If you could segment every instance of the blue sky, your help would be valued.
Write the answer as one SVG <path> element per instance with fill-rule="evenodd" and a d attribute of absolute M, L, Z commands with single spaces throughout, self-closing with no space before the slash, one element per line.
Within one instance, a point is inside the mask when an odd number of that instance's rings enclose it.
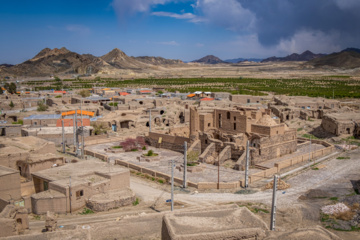
<path fill-rule="evenodd" d="M 264 58 L 272 56 L 283 56 L 295 52 L 300 53 L 308 49 L 316 53 L 329 53 L 349 47 L 360 47 L 360 0 L 192 0 L 50 0 L 0 0 L 0 63 L 18 64 L 34 56 L 45 47 L 54 48 L 65 47 L 80 54 L 89 53 L 99 57 L 118 47 L 130 56 L 159 56 L 187 61 L 195 60 L 209 54 L 216 55 L 222 59 L 237 58 Z"/>

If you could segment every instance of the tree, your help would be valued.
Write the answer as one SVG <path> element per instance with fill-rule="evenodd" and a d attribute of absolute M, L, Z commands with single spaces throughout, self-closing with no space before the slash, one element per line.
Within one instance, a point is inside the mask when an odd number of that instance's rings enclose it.
<path fill-rule="evenodd" d="M 39 100 L 38 105 L 37 111 L 46 111 L 48 108 L 49 107 L 42 102 L 44 101 L 40 101 Z"/>
<path fill-rule="evenodd" d="M 90 96 L 90 92 L 89 91 L 84 89 L 85 90 L 81 90 L 79 93 L 79 95 L 81 95 L 83 97 L 89 97 Z"/>
<path fill-rule="evenodd" d="M 9 105 L 12 109 L 14 106 L 15 106 L 12 100 Z"/>
<path fill-rule="evenodd" d="M 4 87 L 8 92 L 8 93 L 12 94 L 16 93 L 16 84 L 12 82 L 11 84 L 7 83 L 5 83 Z"/>

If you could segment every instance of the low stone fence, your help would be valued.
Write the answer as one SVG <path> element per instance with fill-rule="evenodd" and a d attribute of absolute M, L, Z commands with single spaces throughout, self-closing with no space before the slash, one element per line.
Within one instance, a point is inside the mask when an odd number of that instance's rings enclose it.
<path fill-rule="evenodd" d="M 84 152 L 85 155 L 87 155 L 95 157 L 107 162 L 108 160 L 108 156 L 103 154 L 101 154 L 88 150 L 85 149 Z"/>
<path fill-rule="evenodd" d="M 156 171 L 140 166 L 136 164 L 130 163 L 122 160 L 116 159 L 114 163 L 131 169 L 142 173 L 150 175 L 150 176 L 162 178 L 169 182 L 171 181 L 171 175 L 170 175 Z M 229 189 L 239 188 L 240 186 L 240 181 L 230 182 L 220 182 L 219 187 L 219 188 L 218 187 L 218 183 L 214 182 L 202 182 L 196 183 L 189 181 L 186 182 L 189 187 L 193 187 L 199 189 Z M 183 179 L 181 178 L 174 177 L 174 181 L 175 183 L 183 185 Z"/>
<path fill-rule="evenodd" d="M 274 164 L 274 167 L 267 169 L 263 171 L 252 174 L 249 177 L 249 183 L 251 183 L 262 180 L 265 178 L 268 178 L 279 172 L 283 169 L 309 160 L 310 156 L 310 159 L 314 159 L 322 157 L 328 155 L 333 152 L 335 151 L 335 147 L 333 145 L 321 140 L 312 140 L 312 143 L 320 144 L 326 147 L 326 148 L 314 151 L 309 154 L 309 153 L 304 154 L 288 159 L 282 161 Z M 299 139 L 303 140 L 308 141 L 308 139 L 302 138 Z M 241 181 L 242 187 L 243 185 L 243 181 Z"/>
<path fill-rule="evenodd" d="M 200 162 L 206 162 L 207 158 L 213 155 L 213 154 L 216 150 L 216 148 L 215 143 L 211 143 L 204 151 L 199 157 Z"/>

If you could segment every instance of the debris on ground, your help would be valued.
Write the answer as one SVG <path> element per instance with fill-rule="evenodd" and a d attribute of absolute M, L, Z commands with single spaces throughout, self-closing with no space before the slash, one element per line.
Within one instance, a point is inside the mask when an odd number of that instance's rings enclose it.
<path fill-rule="evenodd" d="M 290 184 L 288 184 L 284 181 L 280 179 L 278 179 L 277 185 L 277 189 L 280 190 L 284 190 L 290 188 Z M 272 189 L 273 187 L 274 181 L 272 181 L 268 183 L 265 187 L 267 189 Z"/>
<path fill-rule="evenodd" d="M 333 215 L 339 213 L 345 212 L 351 210 L 343 203 L 338 203 L 334 205 L 328 205 L 321 208 L 322 212 L 329 215 Z"/>

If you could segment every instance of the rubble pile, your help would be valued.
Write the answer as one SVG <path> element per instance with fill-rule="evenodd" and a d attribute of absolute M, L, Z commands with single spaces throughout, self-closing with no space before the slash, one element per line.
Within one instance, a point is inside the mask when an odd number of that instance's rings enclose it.
<path fill-rule="evenodd" d="M 277 188 L 279 190 L 284 190 L 290 188 L 290 184 L 288 184 L 284 181 L 280 179 L 278 179 Z M 272 189 L 273 187 L 274 181 L 272 181 L 268 183 L 265 187 L 267 189 Z"/>
<path fill-rule="evenodd" d="M 321 208 L 322 212 L 326 214 L 331 215 L 348 211 L 351 210 L 343 203 L 338 203 L 334 205 L 328 205 Z"/>

